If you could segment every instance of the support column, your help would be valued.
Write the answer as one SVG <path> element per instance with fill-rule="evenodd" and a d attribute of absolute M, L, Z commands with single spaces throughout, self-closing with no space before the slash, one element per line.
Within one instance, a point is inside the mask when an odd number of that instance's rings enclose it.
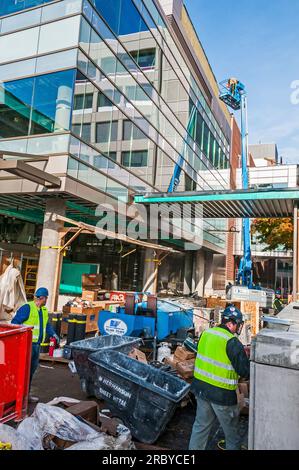
<path fill-rule="evenodd" d="M 294 212 L 294 221 L 293 219 L 294 227 L 293 249 L 293 301 L 297 301 L 299 289 L 298 290 L 299 271 L 298 273 L 299 263 L 298 257 L 299 255 L 298 237 L 299 229 L 298 208 L 298 203 L 295 203 Z"/>
<path fill-rule="evenodd" d="M 158 282 L 158 263 L 154 261 L 158 257 L 153 249 L 147 248 L 145 251 L 144 261 L 143 284 L 143 292 L 148 292 L 155 295 L 157 294 Z"/>
<path fill-rule="evenodd" d="M 195 253 L 194 254 L 195 258 L 195 262 L 193 264 L 193 271 L 192 288 L 192 292 L 197 292 L 200 297 L 204 297 L 204 284 L 205 262 L 205 255 L 203 250 L 200 250 Z"/>
<path fill-rule="evenodd" d="M 185 253 L 184 266 L 184 287 L 183 291 L 184 295 L 190 295 L 192 292 L 192 287 L 193 267 L 193 260 L 194 252 L 187 252 Z"/>
<path fill-rule="evenodd" d="M 60 243 L 60 233 L 64 227 L 64 223 L 58 220 L 54 221 L 53 218 L 54 214 L 65 216 L 65 201 L 61 199 L 49 199 L 46 204 L 42 237 L 40 257 L 39 262 L 37 280 L 37 287 L 46 287 L 49 291 L 49 297 L 47 306 L 50 312 L 56 310 L 62 265 L 62 257 L 59 252 L 58 247 Z"/>
<path fill-rule="evenodd" d="M 205 278 L 204 295 L 208 296 L 213 294 L 213 253 L 209 252 L 205 252 Z"/>

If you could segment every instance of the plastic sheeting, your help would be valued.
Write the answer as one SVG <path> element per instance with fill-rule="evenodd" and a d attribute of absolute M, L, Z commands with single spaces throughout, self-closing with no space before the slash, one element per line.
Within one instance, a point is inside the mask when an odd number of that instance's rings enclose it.
<path fill-rule="evenodd" d="M 36 447 L 36 442 L 35 438 L 32 438 L 32 431 L 29 426 L 25 435 L 17 430 L 9 426 L 4 424 L 0 424 L 0 441 L 6 443 L 10 443 L 12 446 L 12 450 L 38 450 L 38 447 Z"/>
<path fill-rule="evenodd" d="M 38 403 L 32 416 L 37 422 L 40 428 L 43 438 L 47 435 L 52 435 L 64 440 L 67 441 L 77 442 L 98 437 L 98 433 L 86 424 L 78 420 L 75 416 L 60 408 L 46 404 Z"/>
<path fill-rule="evenodd" d="M 49 436 L 53 436 L 73 444 L 66 450 L 127 450 L 135 447 L 131 440 L 131 435 L 129 429 L 120 424 L 117 426 L 118 437 L 113 437 L 101 432 L 96 431 L 86 424 L 65 410 L 61 408 L 47 404 L 39 403 L 31 417 L 25 419 L 18 427 L 17 431 L 13 430 L 15 437 L 20 436 L 20 446 L 25 449 L 43 450 L 46 441 Z M 55 445 L 49 441 L 48 445 L 51 449 L 55 450 Z M 26 436 L 30 435 L 30 442 L 27 442 Z M 7 442 L 12 442 L 8 438 Z"/>
<path fill-rule="evenodd" d="M 13 267 L 12 263 L 7 268 L 4 273 L 0 277 L 0 321 L 11 321 L 14 316 L 17 309 L 21 306 L 27 302 L 25 290 L 21 274 L 19 270 Z"/>

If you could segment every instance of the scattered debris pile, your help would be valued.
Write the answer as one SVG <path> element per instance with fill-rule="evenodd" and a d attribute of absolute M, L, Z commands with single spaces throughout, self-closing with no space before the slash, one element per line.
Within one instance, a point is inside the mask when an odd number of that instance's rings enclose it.
<path fill-rule="evenodd" d="M 32 416 L 23 420 L 16 430 L 8 425 L 0 425 L 0 442 L 5 443 L 12 450 L 129 450 L 135 448 L 131 438 L 130 431 L 119 421 L 113 426 L 108 426 L 110 418 L 98 412 L 98 405 L 94 402 L 85 402 L 69 403 L 58 400 L 57 406 L 48 404 L 38 404 Z M 106 424 L 100 428 L 101 420 Z M 62 409 L 63 405 L 66 409 Z"/>

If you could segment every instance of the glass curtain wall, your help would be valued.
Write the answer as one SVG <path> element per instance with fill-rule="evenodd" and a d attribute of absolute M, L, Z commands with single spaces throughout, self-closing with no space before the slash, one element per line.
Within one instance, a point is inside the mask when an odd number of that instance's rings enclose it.
<path fill-rule="evenodd" d="M 75 69 L 55 73 L 42 75 L 29 78 L 12 81 L 0 84 L 0 138 L 6 138 L 58 132 L 70 129 L 72 102 L 75 78 Z"/>
<path fill-rule="evenodd" d="M 51 2 L 55 1 L 53 0 L 0 0 L 0 16 L 8 15 L 17 12 L 30 8 L 41 5 Z"/>
<path fill-rule="evenodd" d="M 160 108 L 164 107 L 156 105 L 144 90 L 135 75 L 144 77 L 135 63 L 131 60 L 132 66 L 137 72 L 129 73 L 117 56 L 116 50 L 122 49 L 123 55 L 125 50 L 111 34 L 112 34 L 97 15 L 92 14 L 93 29 L 87 22 L 83 21 L 81 31 L 80 47 L 90 56 L 93 62 L 85 60 L 82 54 L 79 59 L 79 67 L 93 80 L 100 85 L 105 93 L 109 89 L 109 94 L 115 93 L 116 87 L 113 91 L 112 81 L 117 86 L 118 94 L 120 89 L 124 94 L 124 102 L 127 98 L 124 93 L 129 90 L 131 94 L 135 95 L 135 99 L 132 104 L 128 103 L 127 109 L 132 108 L 131 114 L 133 118 L 138 117 L 138 125 L 143 125 L 142 131 L 152 138 L 148 133 L 150 131 L 154 135 L 156 140 L 161 140 L 161 144 L 169 155 L 173 155 L 174 162 L 178 161 L 178 154 L 182 152 L 185 146 L 183 137 L 179 134 L 169 119 L 166 119 Z M 184 167 L 190 162 L 194 169 L 189 168 L 188 175 L 196 179 L 198 154 L 194 155 L 194 150 L 189 146 L 185 156 L 188 161 L 184 160 Z M 158 130 L 167 137 L 168 142 L 163 142 L 158 134 Z M 211 180 L 215 178 L 217 186 L 221 186 L 221 181 L 217 181 L 218 175 L 211 174 Z M 203 188 L 206 186 L 205 179 L 201 177 L 203 185 L 198 188 Z M 156 128 L 154 129 L 150 128 L 148 120 Z M 92 63 L 98 64 L 99 70 Z M 96 31 L 101 31 L 101 37 Z M 103 76 L 98 72 L 103 71 Z M 126 52 L 128 59 L 130 56 Z M 161 100 L 157 96 L 157 101 Z M 188 106 L 186 112 L 188 116 Z M 152 179 L 155 180 L 155 174 Z M 147 120 L 142 117 L 146 116 Z M 186 134 L 186 130 L 182 131 Z"/>

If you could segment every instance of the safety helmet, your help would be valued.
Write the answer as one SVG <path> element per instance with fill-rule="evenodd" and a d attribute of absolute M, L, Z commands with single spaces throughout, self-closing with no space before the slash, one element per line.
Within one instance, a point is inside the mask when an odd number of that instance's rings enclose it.
<path fill-rule="evenodd" d="M 41 287 L 40 288 L 39 287 L 35 293 L 35 297 L 39 298 L 42 297 L 49 297 L 49 293 L 47 288 Z"/>
<path fill-rule="evenodd" d="M 240 324 L 244 322 L 243 316 L 240 310 L 233 305 L 229 305 L 231 306 L 226 307 L 222 314 L 222 320 L 230 320 L 238 324 Z"/>

